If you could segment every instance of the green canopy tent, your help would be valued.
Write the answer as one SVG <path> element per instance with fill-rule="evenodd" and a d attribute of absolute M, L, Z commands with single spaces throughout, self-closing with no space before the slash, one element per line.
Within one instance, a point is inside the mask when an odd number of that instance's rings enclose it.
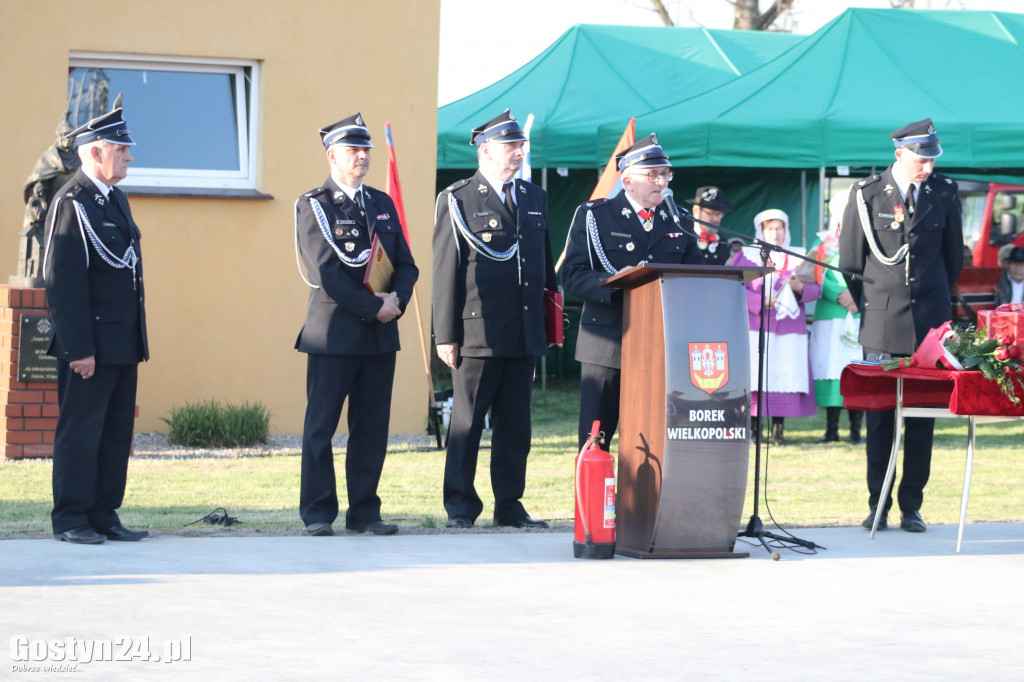
<path fill-rule="evenodd" d="M 531 134 L 532 165 L 536 168 L 596 168 L 604 164 L 618 139 L 603 147 L 597 144 L 597 122 L 619 120 L 619 135 L 630 118 L 689 98 L 739 77 L 798 44 L 802 38 L 788 34 L 671 27 L 647 27 L 575 25 L 538 56 L 513 73 L 478 92 L 440 108 L 438 116 L 438 169 L 466 169 L 476 167 L 475 149 L 468 144 L 471 129 L 509 107 L 523 121 L 531 112 L 536 118 Z"/>
<path fill-rule="evenodd" d="M 817 184 L 841 166 L 852 168 L 854 176 L 885 168 L 893 159 L 888 132 L 912 121 L 932 117 L 946 151 L 939 161 L 940 172 L 971 180 L 997 172 L 1001 179 L 1024 176 L 1024 91 L 1013 77 L 1024 72 L 1024 15 L 982 11 L 935 11 L 850 9 L 796 46 L 760 68 L 704 94 L 637 118 L 637 130 L 656 130 L 675 166 L 763 169 L 765 177 L 788 170 L 811 174 L 800 210 L 813 207 L 803 229 L 818 230 L 821 213 Z M 600 126 L 599 147 L 613 145 L 618 135 L 614 119 Z M 776 204 L 798 193 L 792 185 Z M 766 205 L 743 206 L 751 216 Z"/>

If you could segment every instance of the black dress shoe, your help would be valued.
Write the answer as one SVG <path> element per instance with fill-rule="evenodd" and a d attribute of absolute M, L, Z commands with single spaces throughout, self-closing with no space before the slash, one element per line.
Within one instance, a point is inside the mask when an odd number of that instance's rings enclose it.
<path fill-rule="evenodd" d="M 101 544 L 107 539 L 89 526 L 81 526 L 58 533 L 54 533 L 55 539 L 76 544 Z"/>
<path fill-rule="evenodd" d="M 876 512 L 876 508 L 872 506 L 870 513 L 862 522 L 862 527 L 869 530 L 872 528 L 874 521 Z M 887 512 L 880 520 L 878 526 L 878 530 L 882 530 L 887 529 Z"/>
<path fill-rule="evenodd" d="M 127 528 L 120 524 L 118 524 L 110 528 L 98 531 L 108 539 L 114 541 L 138 541 L 149 536 L 149 531 L 135 531 Z"/>
<path fill-rule="evenodd" d="M 550 527 L 545 521 L 535 520 L 527 515 L 515 520 L 503 521 L 495 520 L 496 525 L 505 527 L 524 528 L 537 528 L 546 529 Z"/>
<path fill-rule="evenodd" d="M 917 510 L 903 510 L 902 514 L 900 527 L 905 531 L 918 533 L 926 531 L 926 526 L 921 516 Z"/>
<path fill-rule="evenodd" d="M 306 525 L 306 531 L 309 536 L 333 536 L 333 529 L 330 523 L 324 522 L 314 522 Z"/>
<path fill-rule="evenodd" d="M 465 517 L 459 516 L 454 516 L 449 518 L 445 525 L 446 528 L 461 529 L 467 529 L 473 527 L 473 521 Z"/>
<path fill-rule="evenodd" d="M 354 524 L 346 526 L 348 531 L 354 533 L 360 533 L 369 532 L 373 534 L 383 536 L 398 534 L 399 527 L 395 524 L 390 524 L 386 523 L 381 520 L 377 520 L 363 524 Z"/>

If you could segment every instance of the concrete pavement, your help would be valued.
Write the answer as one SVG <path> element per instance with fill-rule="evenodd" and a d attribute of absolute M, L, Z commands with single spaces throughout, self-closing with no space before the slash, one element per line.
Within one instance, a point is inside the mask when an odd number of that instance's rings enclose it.
<path fill-rule="evenodd" d="M 560 533 L 401 535 L 390 537 L 153 537 L 142 542 L 76 546 L 47 539 L 0 541 L 0 680 L 403 680 L 408 679 L 563 680 L 567 679 L 858 680 L 873 676 L 904 680 L 1024 680 L 1024 524 L 973 524 L 966 527 L 963 553 L 954 554 L 956 526 L 931 526 L 924 535 L 885 530 L 872 542 L 861 528 L 798 529 L 795 534 L 829 548 L 808 556 L 785 550 L 777 563 L 757 545 L 748 559 L 698 560 L 573 560 L 570 534 Z"/>

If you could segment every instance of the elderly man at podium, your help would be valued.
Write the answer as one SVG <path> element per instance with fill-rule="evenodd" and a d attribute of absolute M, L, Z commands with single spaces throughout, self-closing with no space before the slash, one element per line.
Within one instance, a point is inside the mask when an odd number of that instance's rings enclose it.
<path fill-rule="evenodd" d="M 567 291 L 584 301 L 575 356 L 582 363 L 579 432 L 579 446 L 582 450 L 594 420 L 599 420 L 606 444 L 610 442 L 618 426 L 623 320 L 623 291 L 602 286 L 603 281 L 622 270 L 640 263 L 699 264 L 703 262 L 693 231 L 692 219 L 679 226 L 675 224 L 661 197 L 672 178 L 669 159 L 653 132 L 616 156 L 618 168 L 622 174 L 622 192 L 608 198 L 587 202 L 578 207 L 570 227 L 565 259 L 561 272 L 562 283 Z"/>

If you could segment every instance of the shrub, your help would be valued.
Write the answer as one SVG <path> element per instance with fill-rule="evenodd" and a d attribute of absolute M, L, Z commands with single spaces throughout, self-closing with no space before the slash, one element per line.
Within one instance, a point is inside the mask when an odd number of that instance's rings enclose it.
<path fill-rule="evenodd" d="M 169 443 L 191 447 L 236 447 L 266 442 L 269 431 L 270 413 L 260 401 L 238 405 L 221 405 L 217 400 L 211 400 L 194 404 L 186 403 L 184 407 L 172 409 L 170 419 L 162 419 L 169 427 Z"/>

